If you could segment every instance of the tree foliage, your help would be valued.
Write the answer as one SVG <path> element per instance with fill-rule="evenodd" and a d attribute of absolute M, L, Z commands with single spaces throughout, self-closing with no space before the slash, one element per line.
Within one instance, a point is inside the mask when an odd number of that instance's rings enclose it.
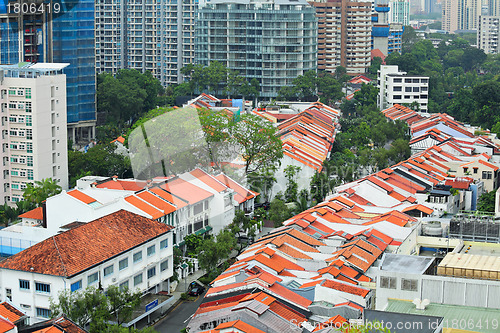
<path fill-rule="evenodd" d="M 114 325 L 109 323 L 109 321 L 114 321 L 119 325 L 130 320 L 134 309 L 138 307 L 140 303 L 140 292 L 132 292 L 127 288 L 123 289 L 116 286 L 110 286 L 105 292 L 94 287 L 88 287 L 84 290 L 72 291 L 65 289 L 59 293 L 57 299 L 50 299 L 50 307 L 53 318 L 63 314 L 81 327 L 85 327 L 90 323 L 90 333 L 96 333 L 105 331 L 120 332 L 120 328 Z"/>
<path fill-rule="evenodd" d="M 122 178 L 128 178 L 133 176 L 130 164 L 130 160 L 128 157 L 114 153 L 115 145 L 111 144 L 99 144 L 89 149 L 86 153 L 78 151 L 68 151 L 68 168 L 70 180 L 70 186 L 74 186 L 76 184 L 76 180 L 82 176 L 90 174 L 93 175 L 106 176 L 110 177 L 116 175 Z"/>
<path fill-rule="evenodd" d="M 478 211 L 489 212 L 495 212 L 495 196 L 496 192 L 494 191 L 489 191 L 491 192 L 486 192 L 481 195 L 478 200 L 478 204 L 477 209 Z"/>
<path fill-rule="evenodd" d="M 40 181 L 35 181 L 34 184 L 28 183 L 26 187 L 23 192 L 23 196 L 24 200 L 28 202 L 37 207 L 44 201 L 49 197 L 57 194 L 61 192 L 62 188 L 57 183 L 57 181 L 51 178 L 47 178 Z"/>
<path fill-rule="evenodd" d="M 212 237 L 205 239 L 198 249 L 198 258 L 199 266 L 207 272 L 211 278 L 214 278 L 220 274 L 221 270 L 218 266 L 221 261 L 229 257 L 232 251 L 236 246 L 236 240 L 233 233 L 228 229 L 224 229 L 219 232 L 215 238 Z"/>
<path fill-rule="evenodd" d="M 276 196 L 272 201 L 271 200 L 270 207 L 268 213 L 268 218 L 272 221 L 273 221 L 275 227 L 277 227 L 281 226 L 283 222 L 292 216 L 292 212 L 291 211 L 287 206 L 285 202 Z"/>
<path fill-rule="evenodd" d="M 278 93 L 278 99 L 292 101 L 298 100 L 303 101 L 316 101 L 319 97 L 321 102 L 327 104 L 332 104 L 342 97 L 341 85 L 342 81 L 341 80 L 343 76 L 337 77 L 333 74 L 327 72 L 317 73 L 314 71 L 307 71 L 304 75 L 300 75 L 292 81 L 292 86 L 283 86 Z"/>
<path fill-rule="evenodd" d="M 149 72 L 141 73 L 134 69 L 122 69 L 114 76 L 108 73 L 99 74 L 97 80 L 97 108 L 99 116 L 102 122 L 107 123 L 113 123 L 120 126 L 125 122 L 134 120 L 138 118 L 144 113 L 158 106 L 165 105 L 165 91 L 160 82 Z"/>

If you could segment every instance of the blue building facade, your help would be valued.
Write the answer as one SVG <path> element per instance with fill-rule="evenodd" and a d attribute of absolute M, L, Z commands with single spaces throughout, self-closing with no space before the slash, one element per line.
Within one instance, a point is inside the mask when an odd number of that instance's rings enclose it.
<path fill-rule="evenodd" d="M 72 9 L 57 18 L 53 22 L 53 62 L 62 63 L 71 63 L 64 72 L 67 76 L 67 118 L 68 124 L 96 120 L 95 98 L 96 90 L 95 63 L 94 18 L 94 0 L 66 0 L 64 3 Z"/>

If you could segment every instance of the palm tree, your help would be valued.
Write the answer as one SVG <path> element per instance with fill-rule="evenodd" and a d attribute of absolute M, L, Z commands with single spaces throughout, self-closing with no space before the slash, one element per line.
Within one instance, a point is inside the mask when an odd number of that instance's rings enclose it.
<path fill-rule="evenodd" d="M 57 194 L 61 192 L 62 188 L 58 185 L 57 186 L 57 181 L 51 178 L 47 178 L 40 181 L 35 181 L 35 185 L 28 184 L 23 194 L 24 199 L 29 202 L 33 203 L 38 206 L 49 197 Z"/>
<path fill-rule="evenodd" d="M 3 222 L 6 228 L 11 222 L 16 220 L 18 216 L 18 212 L 17 209 L 10 207 L 6 202 L 5 204 L 0 206 L 0 218 Z"/>

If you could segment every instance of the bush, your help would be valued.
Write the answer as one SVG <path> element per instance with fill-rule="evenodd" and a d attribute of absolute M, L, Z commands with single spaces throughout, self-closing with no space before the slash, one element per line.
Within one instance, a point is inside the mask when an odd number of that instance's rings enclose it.
<path fill-rule="evenodd" d="M 213 280 L 211 279 L 207 276 L 203 276 L 198 279 L 201 283 L 202 283 L 206 285 L 211 284 L 209 283 Z"/>
<path fill-rule="evenodd" d="M 185 292 L 181 294 L 181 300 L 187 300 L 189 297 L 187 293 Z"/>

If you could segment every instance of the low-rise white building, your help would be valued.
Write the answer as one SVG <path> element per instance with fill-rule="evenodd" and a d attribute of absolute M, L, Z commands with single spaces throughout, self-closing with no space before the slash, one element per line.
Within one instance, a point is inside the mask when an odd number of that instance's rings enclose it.
<path fill-rule="evenodd" d="M 91 286 L 105 289 L 112 285 L 148 292 L 169 291 L 170 279 L 173 274 L 173 250 L 172 227 L 124 210 L 121 210 L 88 223 L 80 224 L 65 232 L 51 237 L 1 262 L 0 267 L 0 284 L 1 288 L 0 299 L 9 301 L 26 312 L 35 323 L 51 317 L 50 304 L 51 298 L 57 301 L 58 294 L 64 290 L 79 291 Z"/>
<path fill-rule="evenodd" d="M 378 86 L 379 90 L 378 105 L 381 110 L 388 108 L 396 104 L 410 104 L 414 102 L 418 102 L 420 110 L 424 111 L 428 110 L 429 77 L 414 75 L 409 75 L 405 72 L 399 71 L 398 66 L 382 65 L 378 72 Z"/>

